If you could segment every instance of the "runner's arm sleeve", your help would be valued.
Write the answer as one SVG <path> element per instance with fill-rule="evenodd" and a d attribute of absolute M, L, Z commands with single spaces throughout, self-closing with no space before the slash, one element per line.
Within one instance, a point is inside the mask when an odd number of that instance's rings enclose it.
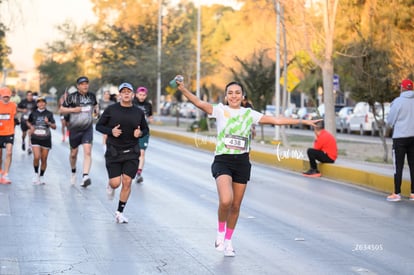
<path fill-rule="evenodd" d="M 103 133 L 103 134 L 112 135 L 112 128 L 107 126 L 107 124 L 109 120 L 108 108 L 104 110 L 103 114 L 102 114 L 97 122 L 95 127 L 97 131 Z"/>

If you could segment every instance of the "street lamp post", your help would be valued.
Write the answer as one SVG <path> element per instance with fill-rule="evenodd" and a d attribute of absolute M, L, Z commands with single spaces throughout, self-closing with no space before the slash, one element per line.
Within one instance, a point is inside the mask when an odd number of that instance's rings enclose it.
<path fill-rule="evenodd" d="M 275 71 L 276 75 L 275 80 L 275 116 L 279 116 L 280 112 L 280 58 L 280 4 L 278 0 L 276 2 L 276 66 Z M 280 138 L 280 128 L 279 126 L 275 126 L 275 135 L 274 140 L 279 142 Z"/>
<path fill-rule="evenodd" d="M 201 7 L 200 0 L 198 2 L 197 25 L 197 66 L 196 70 L 197 74 L 196 79 L 196 94 L 199 99 L 200 97 L 200 81 L 201 53 Z M 200 119 L 200 112 L 198 108 L 197 107 L 196 114 L 196 120 L 199 121 Z"/>
<path fill-rule="evenodd" d="M 162 0 L 159 0 L 158 3 L 159 7 L 158 16 L 158 35 L 157 56 L 157 114 L 160 115 L 161 95 L 161 55 L 162 35 L 161 31 L 162 27 Z"/>

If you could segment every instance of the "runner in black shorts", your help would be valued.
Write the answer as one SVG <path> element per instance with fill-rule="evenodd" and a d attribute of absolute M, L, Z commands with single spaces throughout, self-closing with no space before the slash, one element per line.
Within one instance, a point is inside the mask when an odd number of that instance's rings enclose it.
<path fill-rule="evenodd" d="M 69 94 L 60 108 L 60 113 L 64 115 L 69 115 L 69 121 L 68 125 L 69 131 L 70 156 L 71 176 L 71 184 L 75 185 L 77 180 L 76 167 L 79 146 L 82 145 L 84 157 L 83 166 L 83 170 L 81 187 L 87 187 L 92 183 L 89 175 L 92 159 L 93 126 L 93 114 L 99 113 L 99 110 L 95 94 L 89 92 L 89 79 L 83 75 L 76 80 L 78 91 Z"/>
<path fill-rule="evenodd" d="M 13 146 L 14 142 L 15 120 L 17 109 L 16 103 L 10 101 L 12 93 L 8 87 L 1 87 L 0 90 L 0 140 L 0 184 L 11 184 L 11 180 L 8 173 L 12 162 Z M 3 166 L 3 148 L 5 150 L 4 167 Z"/>
<path fill-rule="evenodd" d="M 302 120 L 280 117 L 266 116 L 250 108 L 241 107 L 241 103 L 245 93 L 241 84 L 236 82 L 231 82 L 225 86 L 225 100 L 229 103 L 225 105 L 221 103 L 214 105 L 201 100 L 185 88 L 183 81 L 179 80 L 182 76 L 177 76 L 176 81 L 179 90 L 197 107 L 216 119 L 217 129 L 217 138 L 214 162 L 211 167 L 212 174 L 216 181 L 217 189 L 219 197 L 218 218 L 218 229 L 215 246 L 218 251 L 224 251 L 224 256 L 235 256 L 235 252 L 233 248 L 231 240 L 239 215 L 241 205 L 250 175 L 251 166 L 249 158 L 252 125 L 260 123 L 278 125 L 299 124 Z M 307 120 L 304 124 L 313 126 L 320 120 Z"/>
<path fill-rule="evenodd" d="M 141 109 L 144 113 L 148 124 L 152 124 L 153 120 L 152 104 L 147 100 L 148 93 L 148 89 L 142 86 L 137 88 L 135 96 L 133 103 L 136 107 Z M 139 165 L 137 170 L 135 180 L 137 184 L 143 182 L 142 172 L 144 167 L 146 151 L 149 143 L 150 134 L 148 131 L 148 134 L 144 135 L 139 139 L 140 153 L 139 161 Z"/>
<path fill-rule="evenodd" d="M 29 91 L 26 92 L 26 98 L 21 101 L 17 106 L 17 111 L 22 113 L 21 116 L 20 121 L 20 125 L 22 133 L 22 150 L 24 151 L 26 150 L 26 146 L 25 139 L 29 128 L 27 124 L 27 121 L 31 113 L 36 107 L 36 102 L 34 99 L 33 92 L 29 90 Z M 32 150 L 30 141 L 30 137 L 29 135 L 28 150 L 28 154 L 32 154 Z"/>
<path fill-rule="evenodd" d="M 96 130 L 107 135 L 107 146 L 105 154 L 106 167 L 109 179 L 107 190 L 108 198 L 113 200 L 115 193 L 115 189 L 122 185 L 118 206 L 115 216 L 117 223 L 127 223 L 129 219 L 122 215 L 131 191 L 131 184 L 136 172 L 140 150 L 138 143 L 139 137 L 147 134 L 149 130 L 143 111 L 133 106 L 132 101 L 134 94 L 132 85 L 128 83 L 123 83 L 119 86 L 120 102 L 107 107 L 96 124 Z"/>
<path fill-rule="evenodd" d="M 245 184 L 250 180 L 251 164 L 249 160 L 249 156 L 247 152 L 243 154 L 231 155 L 224 154 L 222 155 L 216 155 L 213 163 L 211 168 L 213 177 L 217 178 L 222 175 L 227 175 L 232 177 L 233 181 L 238 183 Z"/>
<path fill-rule="evenodd" d="M 53 113 L 46 109 L 46 99 L 42 97 L 38 97 L 36 100 L 37 104 L 37 109 L 31 113 L 28 119 L 27 123 L 30 129 L 32 149 L 33 151 L 33 165 L 35 174 L 32 181 L 34 185 L 45 184 L 44 176 L 47 166 L 47 160 L 49 151 L 52 147 L 52 140 L 51 133 L 50 129 L 56 129 L 56 124 L 54 118 Z M 39 171 L 39 163 L 40 165 L 40 174 Z"/>

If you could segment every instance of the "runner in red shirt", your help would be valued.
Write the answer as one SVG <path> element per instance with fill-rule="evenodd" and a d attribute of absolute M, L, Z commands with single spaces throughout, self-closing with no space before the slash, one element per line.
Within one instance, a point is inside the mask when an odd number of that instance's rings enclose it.
<path fill-rule="evenodd" d="M 12 160 L 12 155 L 14 140 L 15 118 L 17 110 L 17 107 L 15 103 L 10 101 L 11 95 L 12 94 L 10 88 L 4 87 L 0 89 L 0 93 L 1 97 L 0 104 L 0 177 L 0 184 L 11 184 L 11 181 L 8 175 Z M 3 168 L 2 161 L 3 149 L 6 149 L 6 155 L 4 163 L 4 170 L 1 169 Z"/>

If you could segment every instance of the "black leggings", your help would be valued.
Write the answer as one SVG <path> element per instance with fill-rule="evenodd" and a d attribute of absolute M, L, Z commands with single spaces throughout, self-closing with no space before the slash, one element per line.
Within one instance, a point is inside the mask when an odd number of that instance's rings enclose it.
<path fill-rule="evenodd" d="M 393 148 L 392 152 L 393 156 L 394 172 L 394 185 L 396 194 L 400 194 L 401 192 L 402 177 L 405 158 L 407 154 L 407 159 L 410 171 L 411 187 L 411 193 L 414 193 L 414 183 L 413 185 L 414 179 L 414 137 L 408 137 L 406 138 L 399 138 L 393 139 Z"/>
<path fill-rule="evenodd" d="M 333 160 L 324 152 L 320 150 L 312 149 L 314 148 L 309 148 L 307 151 L 308 159 L 309 157 L 310 167 L 313 169 L 317 169 L 317 165 L 316 160 L 322 163 L 334 163 L 334 160 Z"/>

